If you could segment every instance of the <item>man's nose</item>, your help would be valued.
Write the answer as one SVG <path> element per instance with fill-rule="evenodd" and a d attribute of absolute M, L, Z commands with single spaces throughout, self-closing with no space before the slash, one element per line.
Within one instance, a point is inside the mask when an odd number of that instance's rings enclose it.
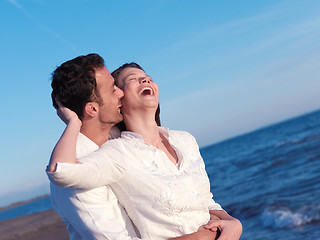
<path fill-rule="evenodd" d="M 124 94 L 123 90 L 121 90 L 121 89 L 117 87 L 118 93 L 118 97 L 121 98 L 125 95 Z"/>

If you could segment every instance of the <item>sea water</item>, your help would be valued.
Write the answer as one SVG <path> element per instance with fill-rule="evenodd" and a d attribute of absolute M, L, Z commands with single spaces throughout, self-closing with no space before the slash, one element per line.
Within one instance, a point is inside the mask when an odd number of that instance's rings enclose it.
<path fill-rule="evenodd" d="M 39 212 L 51 209 L 52 208 L 51 203 L 50 197 L 44 197 L 44 198 L 29 202 L 30 203 L 23 204 L 19 206 L 14 207 L 0 212 L 0 221 L 1 221 L 22 216 Z"/>
<path fill-rule="evenodd" d="M 243 234 L 241 239 L 255 240 L 282 239 L 290 240 L 297 239 L 320 239 L 320 111 L 309 114 L 244 135 L 200 149 L 206 164 L 206 168 L 211 182 L 211 188 L 215 201 L 221 204 L 227 212 L 241 220 L 243 227 Z"/>
<path fill-rule="evenodd" d="M 201 153 L 206 164 L 206 168 L 211 182 L 211 188 L 215 201 L 221 204 L 227 212 L 242 221 L 243 226 L 243 233 L 241 239 L 250 240 L 272 240 L 276 239 L 287 240 L 301 239 L 306 240 L 315 240 L 320 239 L 320 111 L 309 114 L 213 145 L 201 149 Z M 1 212 L 0 213 L 0 221 L 7 219 L 50 209 L 51 205 L 49 197 L 40 200 Z"/>

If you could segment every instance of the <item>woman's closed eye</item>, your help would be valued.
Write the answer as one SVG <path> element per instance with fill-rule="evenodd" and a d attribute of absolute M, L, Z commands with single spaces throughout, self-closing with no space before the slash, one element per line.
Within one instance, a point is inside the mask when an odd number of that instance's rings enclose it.
<path fill-rule="evenodd" d="M 138 80 L 135 78 L 130 78 L 125 81 L 127 82 L 134 81 Z"/>

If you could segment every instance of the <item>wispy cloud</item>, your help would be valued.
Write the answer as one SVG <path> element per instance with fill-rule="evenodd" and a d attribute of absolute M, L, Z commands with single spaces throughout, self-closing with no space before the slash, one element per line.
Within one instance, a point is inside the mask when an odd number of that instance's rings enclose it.
<path fill-rule="evenodd" d="M 18 186 L 8 189 L 2 190 L 2 192 L 0 192 L 0 197 L 3 197 L 7 195 L 11 195 L 17 193 L 32 191 L 34 191 L 38 189 L 47 188 L 49 184 L 49 182 L 47 179 L 43 179 L 41 180 L 36 180 L 33 182 L 27 182 Z"/>
<path fill-rule="evenodd" d="M 48 180 L 46 181 L 41 181 L 35 182 L 32 184 L 23 185 L 22 183 L 20 187 L 11 188 L 10 190 L 5 190 L 1 192 L 0 193 L 0 207 L 6 206 L 12 203 L 27 200 L 36 197 L 44 195 L 49 193 L 49 184 Z"/>
<path fill-rule="evenodd" d="M 79 54 L 80 52 L 77 48 L 68 41 L 59 35 L 53 32 L 41 24 L 39 20 L 36 18 L 20 4 L 15 0 L 6 0 L 20 10 L 23 14 L 33 22 L 40 30 L 49 35 L 53 37 L 62 43 L 70 49 L 76 54 Z"/>

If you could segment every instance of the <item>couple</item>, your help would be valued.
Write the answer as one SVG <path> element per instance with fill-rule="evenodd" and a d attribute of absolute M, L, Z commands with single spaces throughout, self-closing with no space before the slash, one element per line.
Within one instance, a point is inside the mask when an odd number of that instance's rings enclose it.
<path fill-rule="evenodd" d="M 124 65 L 113 72 L 111 76 L 100 56 L 96 54 L 84 55 L 64 63 L 54 71 L 52 78 L 52 99 L 59 116 L 68 125 L 54 149 L 46 172 L 51 180 L 51 192 L 53 204 L 67 226 L 71 239 L 179 239 L 183 240 L 196 239 L 215 239 L 217 232 L 221 231 L 220 239 L 239 239 L 242 231 L 241 223 L 229 215 L 212 199 L 209 180 L 195 139 L 188 133 L 160 127 L 158 96 L 158 87 L 139 65 L 133 63 Z M 108 140 L 111 128 L 123 120 L 126 130 L 121 132 L 121 138 Z"/>

